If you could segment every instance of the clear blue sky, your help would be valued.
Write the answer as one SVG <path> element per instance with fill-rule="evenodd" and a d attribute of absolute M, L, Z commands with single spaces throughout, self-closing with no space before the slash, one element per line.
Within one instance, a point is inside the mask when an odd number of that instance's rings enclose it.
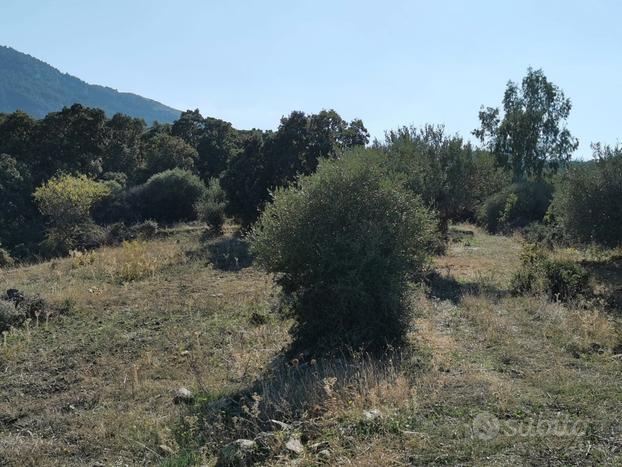
<path fill-rule="evenodd" d="M 281 0 L 277 1 L 47 0 L 2 0 L 0 4 L 0 42 L 32 55 L 87 81 L 153 98 L 178 109 L 199 108 L 203 114 L 222 118 L 241 128 L 275 128 L 280 117 L 294 109 L 312 112 L 334 107 L 344 118 L 362 118 L 372 135 L 382 137 L 385 130 L 404 124 L 444 123 L 449 131 L 467 135 L 477 126 L 479 105 L 499 105 L 507 79 L 520 80 L 528 66 L 539 68 L 571 98 L 574 106 L 568 126 L 582 142 L 577 156 L 589 156 L 589 142 L 600 141 L 613 144 L 622 139 L 622 2 L 614 1 L 395 1 Z"/>

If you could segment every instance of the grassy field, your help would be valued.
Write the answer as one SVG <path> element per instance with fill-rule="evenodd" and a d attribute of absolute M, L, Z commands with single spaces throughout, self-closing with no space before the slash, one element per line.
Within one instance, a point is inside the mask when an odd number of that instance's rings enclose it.
<path fill-rule="evenodd" d="M 290 323 L 273 315 L 278 296 L 270 277 L 245 264 L 244 246 L 229 231 L 223 238 L 205 239 L 200 228 L 178 229 L 146 243 L 136 243 L 0 272 L 0 290 L 16 288 L 30 295 L 39 294 L 63 313 L 6 334 L 0 346 L 0 465 L 180 465 L 213 463 L 224 445 L 239 438 L 250 438 L 258 446 L 255 458 L 267 465 L 319 465 L 622 465 L 622 429 L 618 420 L 622 409 L 622 344 L 619 311 L 598 305 L 552 303 L 541 297 L 509 295 L 509 281 L 519 262 L 519 239 L 485 234 L 470 225 L 456 226 L 447 254 L 434 260 L 437 273 L 429 284 L 412 287 L 413 325 L 408 348 L 380 360 L 362 356 L 354 362 L 314 362 L 308 369 L 285 363 L 280 355 L 287 342 Z M 621 279 L 619 258 L 597 261 L 580 251 L 558 253 L 593 265 L 596 288 L 617 290 Z M 174 405 L 173 392 L 184 386 L 197 395 L 192 406 Z M 233 400 L 239 415 L 226 418 Z"/>

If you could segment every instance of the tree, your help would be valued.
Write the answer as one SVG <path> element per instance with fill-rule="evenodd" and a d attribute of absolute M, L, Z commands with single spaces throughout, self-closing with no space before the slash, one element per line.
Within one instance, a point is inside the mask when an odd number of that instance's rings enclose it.
<path fill-rule="evenodd" d="M 197 148 L 198 153 L 197 166 L 197 170 L 204 181 L 214 177 L 219 177 L 225 170 L 228 162 L 233 156 L 239 152 L 239 132 L 233 128 L 230 122 L 208 117 L 204 119 L 203 128 L 203 132 L 199 140 Z"/>
<path fill-rule="evenodd" d="M 50 113 L 43 119 L 38 122 L 34 130 L 32 151 L 33 157 L 33 162 L 31 170 L 37 185 L 57 172 L 85 174 L 92 177 L 96 177 L 102 174 L 106 148 L 109 140 L 109 132 L 106 126 L 106 118 L 103 110 L 84 107 L 79 104 L 74 104 L 69 108 L 65 108 L 59 112 Z"/>
<path fill-rule="evenodd" d="M 146 128 L 145 122 L 140 119 L 134 118 L 121 114 L 115 114 L 110 120 L 106 121 L 105 126 L 109 136 L 104 152 L 103 161 L 103 172 L 121 172 L 125 174 L 127 178 L 133 179 L 142 162 L 142 137 Z"/>
<path fill-rule="evenodd" d="M 443 126 L 426 125 L 422 128 L 404 127 L 387 133 L 384 150 L 387 154 L 387 166 L 399 177 L 403 178 L 406 187 L 423 198 L 428 206 L 438 212 L 440 231 L 447 233 L 449 221 L 464 219 L 474 212 L 475 200 L 479 189 L 472 182 L 477 167 L 473 149 L 459 137 L 446 135 Z"/>
<path fill-rule="evenodd" d="M 434 221 L 419 199 L 395 181 L 387 179 L 378 167 L 359 158 L 347 156 L 339 161 L 322 160 L 314 174 L 300 178 L 295 185 L 277 189 L 272 202 L 267 205 L 251 234 L 251 249 L 259 265 L 275 275 L 284 293 L 284 310 L 290 310 L 297 322 L 294 332 L 297 345 L 315 352 L 333 351 L 342 346 L 358 349 L 379 350 L 387 344 L 399 343 L 408 330 L 409 312 L 405 300 L 408 278 L 422 271 L 435 237 Z"/>
<path fill-rule="evenodd" d="M 563 176 L 562 182 L 555 194 L 551 210 L 552 214 L 570 240 L 579 243 L 595 243 L 611 247 L 622 245 L 622 147 L 612 147 L 594 145 L 594 160 L 570 168 Z"/>
<path fill-rule="evenodd" d="M 547 168 L 554 171 L 567 162 L 578 146 L 578 142 L 565 127 L 571 108 L 571 104 L 559 87 L 548 81 L 542 70 L 529 69 L 520 86 L 512 81 L 508 82 L 503 101 L 503 116 L 498 108 L 482 108 L 479 114 L 481 127 L 473 132 L 496 156 L 499 164 L 512 170 L 514 181 L 519 181 L 528 176 L 540 177 Z"/>
<path fill-rule="evenodd" d="M 147 142 L 144 152 L 145 166 L 143 171 L 144 175 L 143 179 L 160 172 L 171 169 L 178 168 L 189 171 L 194 171 L 196 159 L 198 155 L 196 150 L 182 139 L 177 137 L 166 134 L 158 134 Z"/>
<path fill-rule="evenodd" d="M 0 212 L 0 243 L 12 250 L 16 245 L 39 242 L 41 238 L 40 234 L 42 221 L 32 197 L 32 180 L 27 165 L 6 154 L 0 154 Z"/>
<path fill-rule="evenodd" d="M 321 158 L 339 158 L 350 148 L 366 144 L 368 140 L 367 131 L 360 120 L 353 120 L 349 125 L 334 110 L 323 111 L 315 115 L 307 115 L 303 112 L 295 111 L 282 118 L 277 132 L 253 132 L 239 135 L 241 151 L 230 158 L 228 166 L 222 178 L 222 185 L 227 194 L 231 214 L 247 226 L 256 219 L 263 205 L 269 198 L 270 191 L 290 183 L 298 176 L 312 173 Z"/>
<path fill-rule="evenodd" d="M 199 141 L 203 134 L 204 130 L 204 119 L 197 108 L 194 111 L 188 110 L 182 113 L 179 119 L 174 122 L 171 128 L 171 134 L 184 140 L 188 144 L 195 148 L 197 148 Z"/>
<path fill-rule="evenodd" d="M 269 172 L 266 168 L 264 144 L 266 139 L 270 138 L 269 134 L 265 134 L 257 129 L 244 136 L 243 150 L 229 161 L 228 167 L 221 180 L 221 185 L 226 194 L 228 201 L 228 213 L 244 226 L 248 226 L 258 218 L 260 208 L 269 198 L 269 189 L 270 185 Z"/>

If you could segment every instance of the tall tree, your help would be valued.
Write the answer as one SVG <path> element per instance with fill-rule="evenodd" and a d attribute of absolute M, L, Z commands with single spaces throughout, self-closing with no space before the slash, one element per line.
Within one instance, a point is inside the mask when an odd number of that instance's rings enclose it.
<path fill-rule="evenodd" d="M 565 127 L 572 106 L 570 100 L 565 97 L 561 89 L 549 81 L 542 71 L 529 68 L 520 85 L 509 80 L 503 99 L 503 116 L 498 108 L 482 108 L 479 114 L 481 126 L 473 132 L 496 156 L 499 164 L 511 168 L 515 182 L 529 176 L 541 177 L 546 168 L 554 171 L 567 162 L 578 146 L 578 142 Z"/>

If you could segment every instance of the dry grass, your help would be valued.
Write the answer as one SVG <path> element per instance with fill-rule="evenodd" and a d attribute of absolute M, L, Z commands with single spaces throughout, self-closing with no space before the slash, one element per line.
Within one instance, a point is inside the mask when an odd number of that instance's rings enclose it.
<path fill-rule="evenodd" d="M 362 356 L 294 365 L 281 359 L 281 351 L 287 344 L 289 323 L 272 315 L 276 292 L 269 277 L 250 267 L 233 272 L 215 269 L 199 240 L 201 231 L 194 228 L 172 232 L 170 237 L 128 247 L 112 248 L 46 263 L 1 271 L 0 286 L 42 295 L 56 305 L 70 305 L 68 314 L 12 333 L 0 349 L 0 465 L 74 465 L 213 464 L 221 446 L 240 437 L 254 438 L 265 448 L 257 459 L 268 465 L 377 465 L 622 465 L 622 432 L 617 418 L 622 408 L 620 319 L 596 305 L 587 309 L 551 302 L 539 297 L 513 297 L 505 292 L 521 251 L 517 239 L 487 235 L 465 224 L 475 233 L 452 243 L 446 255 L 436 261 L 440 273 L 463 292 L 444 301 L 416 291 L 412 301 L 416 314 L 409 348 L 381 359 Z M 539 420 L 550 421 L 565 417 L 585 428 L 585 435 L 561 436 L 538 432 L 481 439 L 474 430 L 474 419 L 485 411 L 507 428 L 525 428 Z M 198 394 L 197 404 L 183 410 L 172 404 L 172 391 L 183 385 Z M 290 437 L 299 437 L 305 450 L 297 456 L 285 447 Z"/>

